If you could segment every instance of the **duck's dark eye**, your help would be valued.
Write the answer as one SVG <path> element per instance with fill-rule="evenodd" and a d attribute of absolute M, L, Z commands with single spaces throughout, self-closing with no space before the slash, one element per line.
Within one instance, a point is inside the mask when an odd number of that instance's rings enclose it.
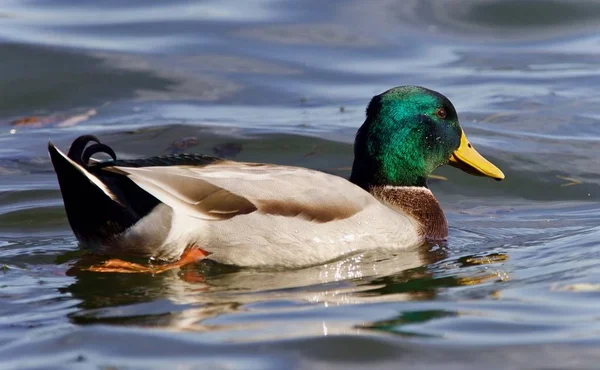
<path fill-rule="evenodd" d="M 439 118 L 444 119 L 447 117 L 447 111 L 443 108 L 438 108 L 435 113 Z"/>

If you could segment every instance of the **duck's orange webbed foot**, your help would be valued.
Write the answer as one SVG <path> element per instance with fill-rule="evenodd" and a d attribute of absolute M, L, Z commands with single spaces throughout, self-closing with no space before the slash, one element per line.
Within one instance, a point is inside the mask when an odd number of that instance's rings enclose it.
<path fill-rule="evenodd" d="M 100 272 L 133 273 L 147 273 L 158 274 L 172 269 L 181 267 L 190 264 L 195 263 L 207 257 L 210 253 L 203 250 L 197 247 L 188 247 L 183 253 L 179 260 L 171 263 L 154 266 L 148 266 L 136 263 L 129 262 L 118 259 L 111 259 L 99 264 L 82 269 L 87 271 Z"/>
<path fill-rule="evenodd" d="M 86 268 L 81 269 L 85 271 L 102 272 L 108 272 L 131 273 L 154 273 L 156 268 L 152 266 L 147 266 L 118 259 L 110 259 L 100 264 L 90 266 Z"/>

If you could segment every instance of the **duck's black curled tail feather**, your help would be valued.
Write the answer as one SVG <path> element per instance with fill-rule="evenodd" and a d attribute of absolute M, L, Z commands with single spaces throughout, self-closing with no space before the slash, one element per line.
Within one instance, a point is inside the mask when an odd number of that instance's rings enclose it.
<path fill-rule="evenodd" d="M 88 146 L 81 157 L 83 163 L 88 164 L 90 159 L 94 154 L 101 153 L 105 153 L 111 156 L 114 162 L 117 160 L 116 155 L 112 148 L 102 143 L 98 143 Z"/>
<path fill-rule="evenodd" d="M 93 171 L 88 162 L 91 156 L 99 152 L 107 153 L 116 161 L 116 155 L 110 147 L 100 143 L 96 137 L 89 135 L 78 137 L 74 142 L 66 156 L 50 142 L 48 147 L 51 159 L 56 172 L 66 211 L 69 222 L 78 240 L 85 244 L 106 242 L 117 237 L 134 224 L 158 204 L 157 200 L 139 188 L 124 176 L 107 171 Z M 96 143 L 89 146 L 90 141 Z"/>
<path fill-rule="evenodd" d="M 74 140 L 71 146 L 67 156 L 75 162 L 83 167 L 87 167 L 90 159 L 94 154 L 101 153 L 105 153 L 111 156 L 111 157 L 115 162 L 117 160 L 116 155 L 112 148 L 106 145 L 101 143 L 97 137 L 92 135 L 83 135 Z M 94 142 L 97 144 L 93 144 L 88 147 L 89 142 Z"/>
<path fill-rule="evenodd" d="M 74 140 L 71 146 L 67 155 L 72 160 L 81 165 L 86 165 L 88 164 L 83 162 L 82 157 L 86 146 L 91 142 L 100 143 L 99 139 L 95 136 L 91 135 L 83 135 Z"/>

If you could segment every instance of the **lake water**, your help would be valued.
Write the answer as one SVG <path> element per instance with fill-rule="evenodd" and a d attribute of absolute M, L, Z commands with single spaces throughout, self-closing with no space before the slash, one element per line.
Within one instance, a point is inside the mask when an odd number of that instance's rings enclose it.
<path fill-rule="evenodd" d="M 363 1 L 271 0 L 233 1 L 3 0 L 0 11 L 0 368 L 159 369 L 407 368 L 482 369 L 597 369 L 600 349 L 600 0 L 379 0 Z M 68 272 L 80 256 L 64 212 L 57 182 L 46 152 L 48 139 L 65 149 L 78 134 L 95 133 L 123 158 L 185 151 L 211 154 L 236 159 L 300 165 L 346 175 L 352 162 L 352 141 L 371 96 L 403 84 L 418 84 L 440 91 L 454 102 L 465 130 L 480 152 L 503 170 L 508 178 L 503 183 L 472 177 L 454 169 L 441 168 L 429 184 L 445 210 L 451 226 L 448 248 L 433 247 L 382 257 L 360 255 L 308 269 L 287 271 L 237 269 L 205 263 L 154 276 Z"/>

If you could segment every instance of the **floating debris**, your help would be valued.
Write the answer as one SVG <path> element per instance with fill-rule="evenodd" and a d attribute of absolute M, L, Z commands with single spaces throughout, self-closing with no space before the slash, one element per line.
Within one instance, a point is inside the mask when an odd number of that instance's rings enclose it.
<path fill-rule="evenodd" d="M 37 128 L 49 125 L 56 125 L 60 127 L 69 127 L 74 126 L 89 119 L 91 117 L 97 114 L 97 109 L 91 109 L 83 113 L 75 115 L 55 114 L 47 116 L 30 116 L 24 117 L 11 121 L 10 124 L 15 127 L 28 127 Z M 16 132 L 11 131 L 12 135 Z"/>
<path fill-rule="evenodd" d="M 37 126 L 38 124 L 41 125 L 42 121 L 43 120 L 39 117 L 35 116 L 29 116 L 31 117 L 26 117 L 20 118 L 9 123 L 13 126 L 29 126 L 33 125 Z"/>
<path fill-rule="evenodd" d="M 89 119 L 91 117 L 96 115 L 97 111 L 95 109 L 91 109 L 86 112 L 82 114 L 74 116 L 71 117 L 64 120 L 60 123 L 57 125 L 60 127 L 67 127 L 74 126 Z"/>
<path fill-rule="evenodd" d="M 582 181 L 569 177 L 557 175 L 556 177 L 562 180 L 568 181 L 570 182 L 562 184 L 559 186 L 563 187 L 567 187 L 582 184 Z"/>

